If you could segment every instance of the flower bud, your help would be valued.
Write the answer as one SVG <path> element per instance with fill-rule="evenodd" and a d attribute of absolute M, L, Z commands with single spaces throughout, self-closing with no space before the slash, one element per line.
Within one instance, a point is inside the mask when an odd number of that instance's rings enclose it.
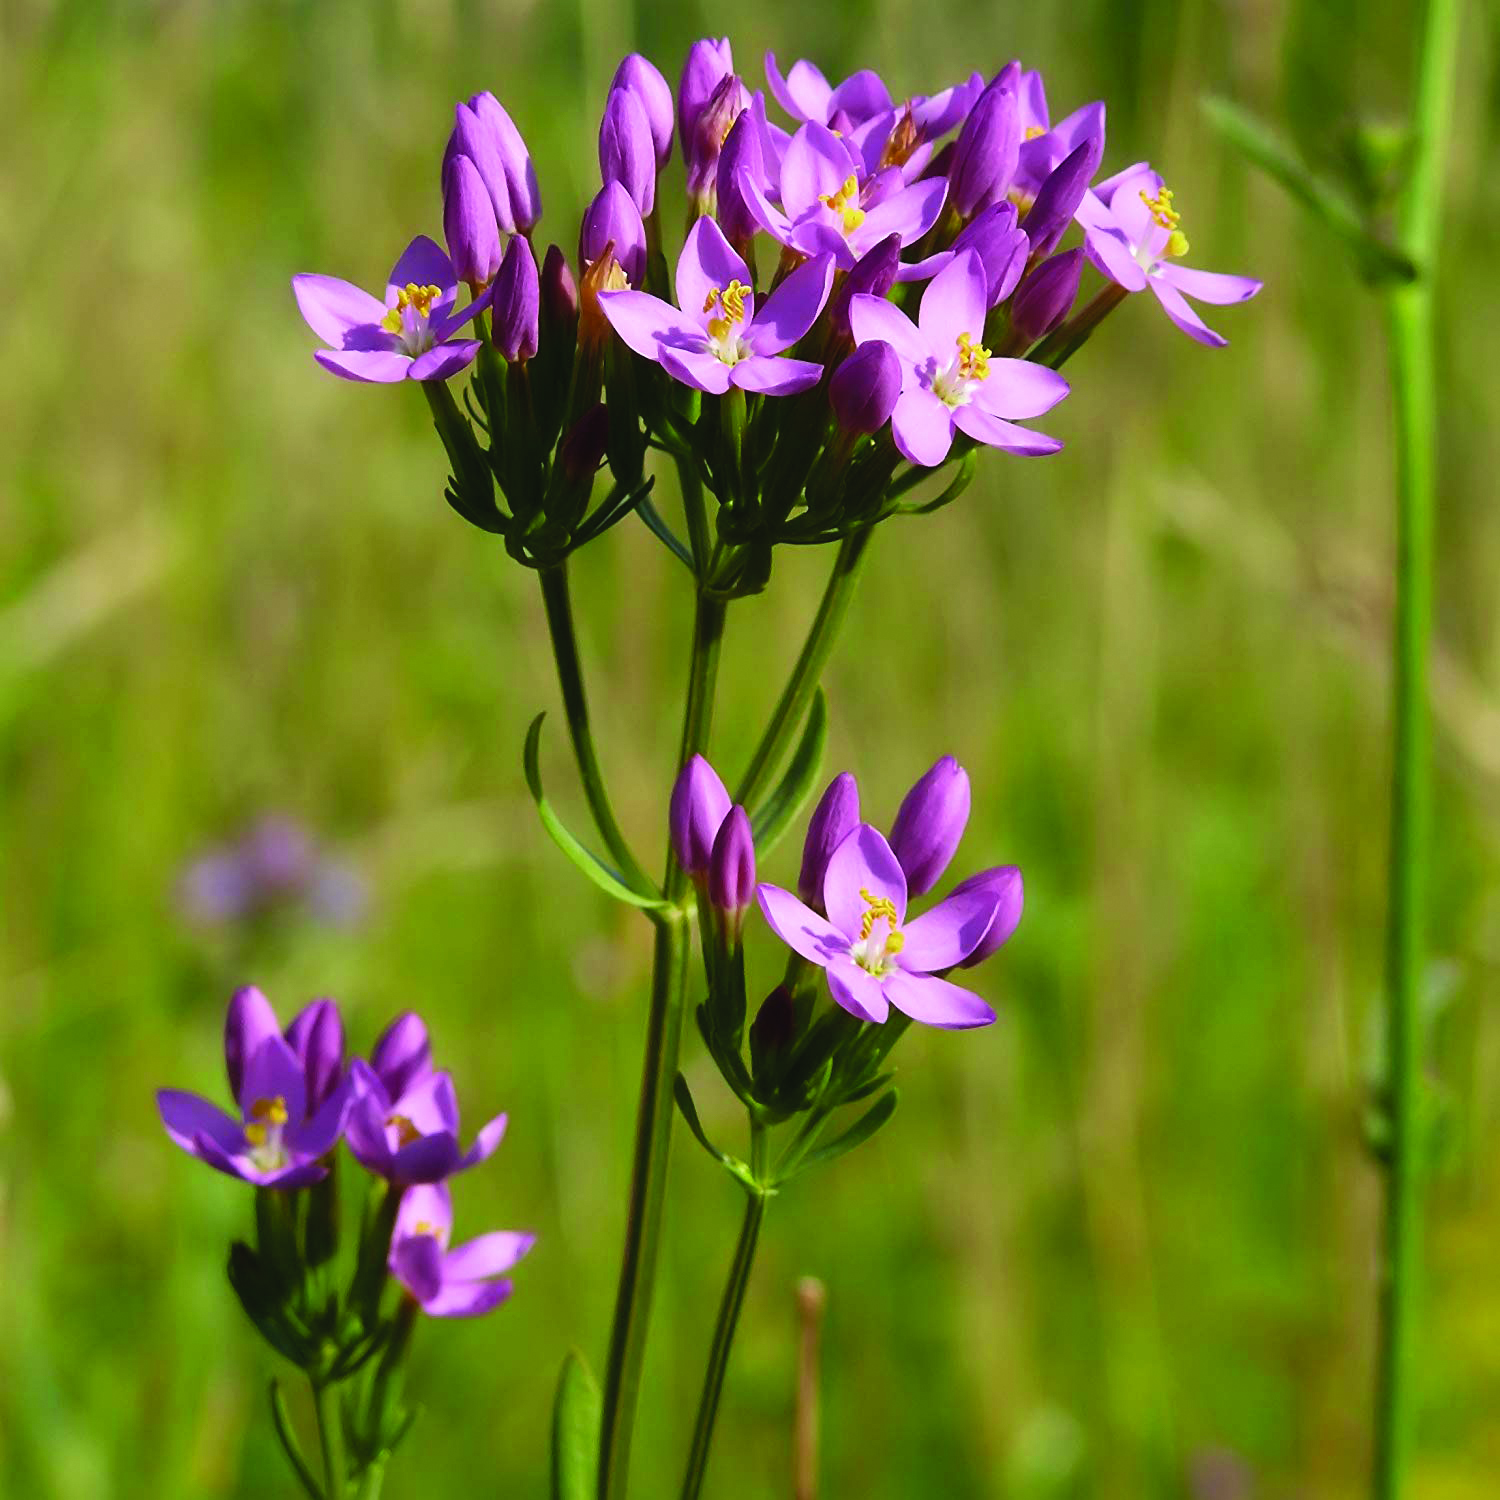
<path fill-rule="evenodd" d="M 996 910 L 991 925 L 979 943 L 957 967 L 964 968 L 973 967 L 996 952 L 1016 930 L 1022 915 L 1024 900 L 1023 882 L 1020 870 L 1015 867 L 998 867 L 984 871 L 961 882 L 950 895 L 955 896 L 975 890 L 992 891 L 996 898 Z"/>
<path fill-rule="evenodd" d="M 563 438 L 559 451 L 559 462 L 567 479 L 573 483 L 581 485 L 591 481 L 603 460 L 609 437 L 609 413 L 601 401 L 593 405 L 576 421 Z"/>
<path fill-rule="evenodd" d="M 907 878 L 909 895 L 922 895 L 935 885 L 950 862 L 967 824 L 971 802 L 969 776 L 952 755 L 941 757 L 911 788 L 901 805 L 891 830 L 890 845 Z"/>
<path fill-rule="evenodd" d="M 1018 163 L 1021 131 L 1016 94 L 1004 71 L 983 92 L 959 135 L 949 169 L 950 203 L 965 220 L 1005 196 Z"/>
<path fill-rule="evenodd" d="M 587 266 L 599 259 L 612 244 L 614 259 L 630 285 L 638 288 L 644 276 L 647 256 L 645 229 L 640 213 L 629 193 L 618 181 L 605 184 L 585 211 L 580 232 L 580 262 Z"/>
<path fill-rule="evenodd" d="M 536 355 L 539 341 L 540 288 L 537 269 L 530 243 L 519 233 L 511 238 L 496 280 L 492 304 L 492 340 L 507 362 L 527 361 Z"/>
<path fill-rule="evenodd" d="M 1086 140 L 1065 158 L 1047 177 L 1038 191 L 1023 226 L 1031 245 L 1031 254 L 1038 258 L 1049 255 L 1067 231 L 1099 164 L 1102 147 L 1101 138 L 1094 136 Z"/>
<path fill-rule="evenodd" d="M 752 241 L 760 226 L 750 209 L 739 186 L 739 176 L 743 173 L 765 188 L 765 166 L 760 134 L 762 125 L 753 106 L 740 113 L 733 123 L 717 162 L 716 171 L 716 216 L 723 233 L 733 247 L 741 251 Z"/>
<path fill-rule="evenodd" d="M 343 1024 L 336 1004 L 327 998 L 313 1001 L 296 1016 L 286 1030 L 286 1040 L 304 1066 L 307 1098 L 307 1111 L 310 1116 L 331 1097 L 342 1079 L 345 1044 Z"/>
<path fill-rule="evenodd" d="M 1017 291 L 1010 308 L 1012 327 L 1028 344 L 1035 343 L 1061 324 L 1071 310 L 1078 291 L 1084 256 L 1083 247 L 1078 247 L 1045 261 L 1028 276 Z"/>
<path fill-rule="evenodd" d="M 510 198 L 510 191 L 498 145 L 492 130 L 488 128 L 470 104 L 460 103 L 455 108 L 455 125 L 445 150 L 443 172 L 446 199 L 448 164 L 459 155 L 466 156 L 474 165 L 487 191 L 499 231 L 513 233 L 517 226 Z"/>
<path fill-rule="evenodd" d="M 443 170 L 443 212 L 445 237 L 456 278 L 468 285 L 475 294 L 495 277 L 501 262 L 500 234 L 490 195 L 477 168 L 469 157 L 460 153 L 450 156 Z"/>
<path fill-rule="evenodd" d="M 611 90 L 602 119 L 598 144 L 601 175 L 604 182 L 618 181 L 627 190 L 643 217 L 650 215 L 655 199 L 656 175 L 656 152 L 650 122 L 639 96 L 633 90 L 616 88 Z"/>
<path fill-rule="evenodd" d="M 674 99 L 671 87 L 659 70 L 640 53 L 632 53 L 624 58 L 617 69 L 611 84 L 611 89 L 628 89 L 637 95 L 643 107 L 650 126 L 657 168 L 665 167 L 671 156 L 674 128 Z"/>
<path fill-rule="evenodd" d="M 391 1100 L 399 1098 L 414 1084 L 432 1073 L 429 1036 L 425 1024 L 414 1012 L 406 1012 L 394 1019 L 377 1040 L 370 1055 L 369 1064 Z"/>
<path fill-rule="evenodd" d="M 527 234 L 541 216 L 542 208 L 539 187 L 533 163 L 523 138 L 509 115 L 491 92 L 484 92 L 471 97 L 469 106 L 492 140 L 503 172 L 514 227 Z"/>
<path fill-rule="evenodd" d="M 808 824 L 798 885 L 798 894 L 804 903 L 818 912 L 823 913 L 823 884 L 828 863 L 835 849 L 860 821 L 859 793 L 855 777 L 850 772 L 841 772 L 829 785 L 814 811 Z"/>
<path fill-rule="evenodd" d="M 682 769 L 674 786 L 670 802 L 669 821 L 671 840 L 677 859 L 686 873 L 695 878 L 703 876 L 708 872 L 717 835 L 731 809 L 731 799 L 721 779 L 703 755 L 694 755 Z"/>
<path fill-rule="evenodd" d="M 1030 252 L 1028 236 L 1016 227 L 1017 209 L 1008 201 L 1003 200 L 989 206 L 976 216 L 955 239 L 952 248 L 955 255 L 966 249 L 973 249 L 979 256 L 985 270 L 988 286 L 988 307 L 995 307 L 1012 293 L 1024 272 Z"/>
<path fill-rule="evenodd" d="M 716 910 L 737 918 L 752 903 L 756 882 L 756 859 L 750 819 L 743 806 L 735 804 L 723 820 L 713 843 L 708 872 L 709 901 Z"/>
<path fill-rule="evenodd" d="M 728 37 L 717 40 L 703 38 L 692 45 L 685 62 L 678 89 L 677 118 L 685 160 L 693 149 L 693 141 L 699 117 L 711 96 L 724 78 L 733 72 L 732 49 Z"/>
<path fill-rule="evenodd" d="M 797 1026 L 796 1006 L 792 995 L 785 985 L 778 985 L 764 1000 L 751 1024 L 749 1038 L 753 1062 L 758 1065 L 770 1060 L 783 1051 L 795 1038 Z"/>
<path fill-rule="evenodd" d="M 829 307 L 830 324 L 841 338 L 850 338 L 849 309 L 851 297 L 862 294 L 884 297 L 895 284 L 900 259 L 901 243 L 899 234 L 892 234 L 875 245 L 852 267 L 832 297 Z"/>
<path fill-rule="evenodd" d="M 894 349 L 884 341 L 874 340 L 861 345 L 840 365 L 831 378 L 829 389 L 830 404 L 841 427 L 850 433 L 875 434 L 887 423 L 901 393 L 902 368 Z"/>
<path fill-rule="evenodd" d="M 237 1101 L 240 1096 L 244 1070 L 257 1050 L 268 1038 L 281 1036 L 281 1029 L 273 1009 L 264 994 L 256 986 L 244 986 L 234 992 L 227 1011 L 225 1029 L 225 1048 L 226 1068 L 231 1094 Z"/>
<path fill-rule="evenodd" d="M 689 145 L 684 148 L 688 198 L 701 214 L 711 211 L 719 159 L 725 142 L 735 122 L 748 105 L 748 95 L 737 75 L 730 74 L 721 80 L 700 113 Z"/>
<path fill-rule="evenodd" d="M 556 244 L 550 244 L 546 253 L 540 276 L 541 313 L 547 337 L 551 337 L 555 330 L 564 336 L 564 341 L 571 344 L 578 316 L 578 294 L 573 275 L 565 254 Z"/>

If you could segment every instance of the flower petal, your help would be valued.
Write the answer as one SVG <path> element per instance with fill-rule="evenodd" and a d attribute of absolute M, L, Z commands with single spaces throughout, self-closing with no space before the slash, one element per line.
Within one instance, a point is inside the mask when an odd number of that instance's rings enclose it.
<path fill-rule="evenodd" d="M 319 1157 L 331 1150 L 342 1133 L 353 1098 L 353 1090 L 350 1081 L 345 1077 L 305 1124 L 294 1127 L 288 1134 L 289 1143 L 294 1151 L 304 1156 Z"/>
<path fill-rule="evenodd" d="M 1215 305 L 1229 305 L 1245 301 L 1253 297 L 1262 289 L 1263 283 L 1256 279 L 1224 273 L 1215 273 L 1198 270 L 1171 262 L 1163 262 L 1156 268 L 1155 275 L 1189 297 Z"/>
<path fill-rule="evenodd" d="M 947 195 L 947 178 L 936 178 L 921 181 L 894 194 L 870 209 L 850 241 L 856 254 L 861 255 L 892 233 L 899 234 L 903 246 L 914 243 L 930 230 L 941 214 Z"/>
<path fill-rule="evenodd" d="M 988 362 L 988 378 L 973 389 L 974 402 L 990 414 L 1008 419 L 1024 419 L 1039 416 L 1052 409 L 1070 393 L 1070 385 L 1060 374 L 1040 364 L 1028 360 L 1009 358 L 991 358 Z"/>
<path fill-rule="evenodd" d="M 335 349 L 346 348 L 346 336 L 353 329 L 380 324 L 387 311 L 385 304 L 371 294 L 347 281 L 322 274 L 303 273 L 292 277 L 292 287 L 299 310 L 310 327 L 326 344 Z"/>
<path fill-rule="evenodd" d="M 898 450 L 911 462 L 920 466 L 933 467 L 941 464 L 948 454 L 953 440 L 954 412 L 929 390 L 914 385 L 909 389 L 904 387 L 892 414 L 892 432 Z"/>
<path fill-rule="evenodd" d="M 279 1033 L 262 1039 L 245 1061 L 240 1098 L 242 1113 L 247 1119 L 258 1102 L 280 1099 L 284 1102 L 289 1124 L 300 1125 L 306 1118 L 305 1070 L 293 1050 Z"/>
<path fill-rule="evenodd" d="M 999 899 L 994 891 L 985 889 L 951 894 L 921 916 L 905 924 L 902 929 L 905 942 L 898 956 L 898 964 L 907 971 L 929 973 L 953 967 L 970 954 L 988 932 L 993 923 Z"/>
<path fill-rule="evenodd" d="M 460 1125 L 456 1094 L 451 1076 L 447 1071 L 436 1071 L 418 1080 L 391 1105 L 391 1114 L 407 1118 L 423 1136 L 443 1131 L 456 1134 Z"/>
<path fill-rule="evenodd" d="M 408 370 L 408 378 L 423 381 L 445 381 L 471 364 L 479 352 L 480 342 L 476 340 L 457 340 L 437 345 L 412 361 Z"/>
<path fill-rule="evenodd" d="M 742 167 L 735 179 L 740 193 L 751 213 L 765 231 L 774 239 L 783 244 L 788 243 L 792 232 L 792 222 L 783 212 L 772 204 L 761 184 L 748 169 Z"/>
<path fill-rule="evenodd" d="M 433 1232 L 440 1246 L 446 1246 L 452 1225 L 452 1210 L 451 1193 L 446 1183 L 413 1185 L 404 1192 L 399 1205 L 392 1243 L 421 1232 L 418 1226 L 425 1226 L 427 1230 Z"/>
<path fill-rule="evenodd" d="M 887 84 L 873 70 L 862 69 L 849 76 L 834 89 L 827 105 L 825 120 L 842 109 L 856 125 L 875 116 L 890 113 L 894 107 Z"/>
<path fill-rule="evenodd" d="M 955 355 L 959 337 L 966 334 L 976 341 L 981 341 L 988 307 L 988 280 L 982 260 L 976 251 L 966 250 L 955 255 L 953 261 L 935 276 L 924 291 L 919 311 L 918 325 L 928 346 L 945 363 Z"/>
<path fill-rule="evenodd" d="M 727 288 L 733 279 L 747 286 L 753 281 L 747 265 L 729 244 L 715 219 L 704 214 L 695 221 L 685 240 L 677 263 L 675 283 L 678 301 L 686 320 L 695 324 L 701 335 L 708 313 L 707 303 L 712 294 Z M 746 319 L 753 316 L 753 298 L 747 297 Z"/>
<path fill-rule="evenodd" d="M 821 313 L 831 291 L 835 269 L 834 257 L 826 254 L 804 264 L 791 272 L 754 316 L 745 334 L 745 341 L 760 355 L 780 354 L 804 336 Z"/>
<path fill-rule="evenodd" d="M 446 1286 L 434 1297 L 423 1304 L 423 1309 L 430 1317 L 470 1317 L 482 1315 L 507 1300 L 513 1292 L 513 1284 L 508 1280 L 486 1282 L 464 1283 Z"/>
<path fill-rule="evenodd" d="M 247 1061 L 267 1038 L 282 1035 L 282 1029 L 274 1010 L 263 993 L 256 986 L 243 986 L 232 995 L 226 1015 L 224 1038 L 226 1069 L 231 1095 L 237 1104 L 241 1102 L 244 1070 Z"/>
<path fill-rule="evenodd" d="M 391 273 L 386 290 L 386 308 L 395 307 L 399 290 L 409 284 L 438 286 L 442 294 L 433 305 L 435 311 L 444 309 L 455 297 L 457 282 L 451 263 L 445 251 L 428 236 L 416 236 L 398 260 Z"/>
<path fill-rule="evenodd" d="M 883 297 L 860 294 L 850 299 L 849 308 L 850 327 L 857 345 L 878 340 L 889 344 L 906 365 L 921 365 L 931 357 L 931 352 L 917 327 L 900 309 Z"/>
<path fill-rule="evenodd" d="M 599 305 L 614 331 L 634 352 L 649 360 L 659 360 L 660 340 L 665 337 L 682 346 L 704 345 L 706 341 L 700 324 L 686 318 L 672 305 L 648 293 L 629 289 L 599 293 Z"/>
<path fill-rule="evenodd" d="M 884 985 L 885 994 L 890 1003 L 912 1019 L 928 1025 L 945 1029 L 967 1029 L 991 1024 L 995 1019 L 995 1012 L 980 996 L 960 986 L 930 974 L 915 974 L 898 970 L 885 977 Z"/>
<path fill-rule="evenodd" d="M 444 1264 L 444 1279 L 449 1282 L 473 1282 L 495 1277 L 509 1270 L 529 1252 L 536 1240 L 535 1234 L 525 1232 L 495 1231 L 478 1236 L 456 1247 L 447 1254 Z"/>
<path fill-rule="evenodd" d="M 771 92 L 786 113 L 799 121 L 811 119 L 826 123 L 830 113 L 829 100 L 833 91 L 826 78 L 813 63 L 802 59 L 794 63 L 788 76 L 784 78 L 778 67 L 774 54 L 768 50 L 764 58 L 766 76 Z"/>
<path fill-rule="evenodd" d="M 246 1144 L 240 1124 L 224 1111 L 205 1099 L 186 1091 L 163 1089 L 156 1093 L 158 1108 L 164 1126 L 172 1141 L 190 1154 L 198 1156 L 197 1139 L 202 1136 L 217 1144 L 225 1153 L 232 1154 L 242 1149 Z"/>
<path fill-rule="evenodd" d="M 687 349 L 667 346 L 662 344 L 658 357 L 663 369 L 674 378 L 705 393 L 722 394 L 728 389 L 731 382 L 731 367 L 707 349 Z"/>
<path fill-rule="evenodd" d="M 313 354 L 317 362 L 330 372 L 350 380 L 369 383 L 396 383 L 406 379 L 412 363 L 406 355 L 390 351 L 362 351 L 336 352 L 328 350 L 318 350 Z"/>
<path fill-rule="evenodd" d="M 1209 347 L 1223 347 L 1229 341 L 1206 325 L 1178 290 L 1157 276 L 1153 276 L 1148 279 L 1149 286 L 1173 323 L 1188 336 Z"/>
<path fill-rule="evenodd" d="M 872 901 L 889 900 L 895 908 L 897 925 L 904 921 L 907 899 L 907 882 L 900 865 L 884 835 L 872 825 L 861 823 L 848 834 L 831 855 L 824 878 L 824 905 L 829 921 L 852 941 L 859 935 L 863 919 Z"/>
<path fill-rule="evenodd" d="M 471 1147 L 460 1160 L 457 1168 L 466 1169 L 482 1162 L 492 1155 L 503 1138 L 508 1121 L 507 1115 L 502 1113 L 489 1121 L 479 1130 Z"/>
<path fill-rule="evenodd" d="M 799 955 L 815 965 L 825 966 L 848 953 L 850 942 L 848 936 L 805 904 L 791 892 L 767 883 L 757 886 L 756 895 L 762 914 L 774 933 Z"/>
<path fill-rule="evenodd" d="M 736 386 L 747 391 L 776 396 L 795 394 L 816 385 L 824 368 L 818 363 L 776 356 L 754 355 L 729 368 L 731 381 Z"/>
<path fill-rule="evenodd" d="M 889 1015 L 889 1007 L 881 982 L 851 959 L 845 957 L 828 966 L 826 971 L 830 994 L 839 1005 L 859 1019 L 877 1024 L 883 1023 Z"/>
<path fill-rule="evenodd" d="M 443 1288 L 443 1250 L 436 1237 L 428 1233 L 415 1233 L 394 1242 L 389 1258 L 390 1269 L 401 1283 L 420 1302 L 425 1303 L 439 1294 Z"/>
<path fill-rule="evenodd" d="M 856 164 L 849 150 L 836 134 L 819 121 L 808 121 L 795 133 L 784 156 L 780 178 L 782 202 L 786 214 L 794 221 L 820 206 L 820 198 L 837 194 L 848 177 L 856 174 Z"/>
<path fill-rule="evenodd" d="M 990 414 L 975 403 L 955 409 L 953 414 L 956 424 L 968 436 L 977 441 L 1020 456 L 1046 456 L 1061 450 L 1063 446 L 1061 441 Z"/>
<path fill-rule="evenodd" d="M 409 1185 L 439 1182 L 460 1169 L 460 1152 L 457 1137 L 445 1131 L 422 1137 L 403 1146 L 390 1157 L 388 1175 L 394 1183 Z"/>

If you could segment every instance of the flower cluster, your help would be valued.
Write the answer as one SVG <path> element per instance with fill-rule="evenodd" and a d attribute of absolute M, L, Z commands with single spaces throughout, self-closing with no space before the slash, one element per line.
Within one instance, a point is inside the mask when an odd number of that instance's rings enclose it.
<path fill-rule="evenodd" d="M 449 502 L 531 564 L 544 567 L 645 503 L 644 452 L 655 445 L 696 470 L 719 501 L 715 582 L 729 594 L 763 586 L 769 544 L 829 540 L 892 515 L 921 473 L 985 446 L 1028 457 L 1055 452 L 1062 444 L 1029 426 L 1070 392 L 1057 370 L 1126 294 L 1149 288 L 1176 325 L 1202 343 L 1222 344 L 1185 299 L 1225 304 L 1254 296 L 1259 282 L 1185 267 L 1188 244 L 1171 188 L 1145 163 L 1096 181 L 1105 152 L 1105 106 L 1087 103 L 1054 123 L 1041 76 L 1017 63 L 904 99 L 868 69 L 834 84 L 805 59 L 784 71 L 768 52 L 763 91 L 738 75 L 729 39 L 704 39 L 691 47 L 676 88 L 638 53 L 621 61 L 604 104 L 597 142 L 601 187 L 583 212 L 575 263 L 554 243 L 539 260 L 532 243 L 542 208 L 536 171 L 521 132 L 491 93 L 459 103 L 440 169 L 446 250 L 419 236 L 398 259 L 382 299 L 325 275 L 294 278 L 298 306 L 325 345 L 318 362 L 349 380 L 425 382 L 452 465 Z M 669 282 L 663 250 L 661 186 L 676 146 L 682 153 L 688 229 Z M 478 372 L 463 413 L 441 384 L 477 360 Z M 1076 308 L 1086 265 L 1104 279 L 1090 302 Z M 607 462 L 614 485 L 590 510 L 594 475 Z"/>

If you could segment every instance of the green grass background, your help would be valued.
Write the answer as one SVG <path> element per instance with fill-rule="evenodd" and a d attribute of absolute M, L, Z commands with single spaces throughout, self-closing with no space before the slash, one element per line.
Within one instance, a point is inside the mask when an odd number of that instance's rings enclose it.
<path fill-rule="evenodd" d="M 1112 169 L 1149 154 L 1174 185 L 1197 265 L 1264 276 L 1257 303 L 1213 313 L 1233 347 L 1210 353 L 1179 337 L 1148 299 L 1126 304 L 1073 366 L 1074 393 L 1048 424 L 1069 446 L 1041 464 L 995 456 L 957 506 L 882 533 L 830 680 L 833 768 L 855 768 L 878 820 L 938 752 L 970 767 L 977 807 L 960 862 L 1016 861 L 1027 874 L 1026 922 L 983 980 L 1003 1019 L 983 1034 L 913 1033 L 900 1049 L 903 1109 L 877 1142 L 774 1201 L 729 1379 L 710 1496 L 788 1496 L 797 1277 L 827 1281 L 824 1490 L 830 1500 L 1349 1497 L 1365 1484 L 1379 1193 L 1362 1142 L 1381 967 L 1391 540 L 1387 394 L 1377 308 L 1340 249 L 1206 133 L 1196 99 L 1214 88 L 1282 117 L 1331 171 L 1355 107 L 1400 118 L 1415 7 L 1259 0 L 1088 0 L 1027 6 L 518 4 L 511 0 L 10 0 L 0 8 L 0 262 L 5 268 L 0 533 L 0 1492 L 63 1499 L 289 1494 L 262 1400 L 271 1365 L 225 1289 L 224 1246 L 249 1223 L 249 1195 L 169 1147 L 151 1103 L 158 1083 L 219 1090 L 221 1009 L 233 982 L 255 978 L 286 1013 L 318 992 L 338 996 L 360 1047 L 400 1007 L 423 1009 L 474 1117 L 505 1106 L 513 1129 L 497 1160 L 461 1184 L 459 1230 L 531 1225 L 542 1235 L 513 1303 L 488 1321 L 421 1328 L 412 1376 L 429 1409 L 389 1477 L 389 1495 L 542 1495 L 552 1380 L 569 1344 L 601 1362 L 616 1273 L 649 956 L 646 925 L 580 883 L 535 825 L 519 771 L 525 723 L 557 700 L 534 581 L 441 503 L 444 464 L 415 391 L 346 386 L 317 371 L 286 280 L 314 268 L 377 285 L 409 234 L 440 231 L 436 171 L 453 99 L 490 86 L 515 114 L 539 161 L 549 234 L 569 245 L 593 182 L 596 118 L 617 55 L 638 43 L 673 77 L 693 35 L 729 30 L 753 83 L 764 46 L 922 91 L 1016 55 L 1045 70 L 1055 109 L 1107 97 Z M 1444 244 L 1433 1091 L 1445 1125 L 1430 1244 L 1418 1500 L 1482 1500 L 1500 1475 L 1500 870 L 1497 442 L 1494 13 L 1470 6 Z M 575 584 L 607 766 L 625 823 L 654 863 L 662 832 L 688 616 L 683 575 L 641 527 L 628 526 L 578 558 Z M 298 813 L 359 865 L 375 896 L 364 928 L 207 939 L 182 928 L 170 896 L 182 860 L 268 806 Z M 738 1209 L 736 1189 L 682 1135 L 675 1157 L 633 1492 L 647 1500 L 673 1493 Z M 769 593 L 732 612 L 714 754 L 731 775 L 743 763 L 820 590 L 827 553 L 779 557 Z M 732 1140 L 736 1117 L 694 1042 L 685 1060 L 709 1128 Z M 559 737 L 545 757 L 556 801 L 583 826 Z"/>

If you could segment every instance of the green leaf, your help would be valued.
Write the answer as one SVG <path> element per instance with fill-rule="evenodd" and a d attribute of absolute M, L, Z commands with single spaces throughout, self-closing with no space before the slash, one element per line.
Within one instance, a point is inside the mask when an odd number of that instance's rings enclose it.
<path fill-rule="evenodd" d="M 551 1475 L 551 1500 L 592 1500 L 596 1493 L 602 1404 L 599 1387 L 581 1354 L 572 1349 L 566 1357 L 559 1377 L 553 1413 Z"/>
<path fill-rule="evenodd" d="M 922 515 L 931 513 L 953 502 L 966 490 L 975 476 L 978 453 L 977 448 L 971 447 L 959 459 L 957 469 L 952 479 L 936 498 L 923 503 L 902 505 L 896 508 L 903 514 Z M 924 471 L 916 470 L 918 479 L 926 477 Z"/>
<path fill-rule="evenodd" d="M 672 530 L 648 498 L 643 496 L 635 507 L 635 512 L 648 528 L 691 572 L 696 572 L 690 551 Z"/>
<path fill-rule="evenodd" d="M 304 1456 L 289 1417 L 278 1378 L 272 1378 L 269 1384 L 269 1397 L 274 1427 L 289 1462 L 308 1496 L 313 1500 L 323 1500 L 323 1492 Z"/>
<path fill-rule="evenodd" d="M 544 828 L 557 846 L 582 873 L 600 888 L 617 900 L 646 910 L 660 910 L 669 904 L 660 897 L 643 895 L 627 884 L 622 877 L 579 842 L 562 823 L 543 792 L 539 767 L 539 745 L 542 726 L 546 715 L 542 712 L 533 721 L 527 733 L 523 760 L 526 780 Z"/>
<path fill-rule="evenodd" d="M 831 1162 L 870 1139 L 894 1114 L 898 1101 L 898 1091 L 893 1089 L 884 1095 L 847 1130 L 835 1139 L 803 1157 L 781 1181 L 788 1181 L 814 1167 Z"/>
<path fill-rule="evenodd" d="M 684 1075 L 679 1071 L 674 1082 L 674 1096 L 677 1106 L 694 1137 L 705 1151 L 744 1186 L 753 1193 L 762 1192 L 761 1188 L 745 1163 L 714 1146 L 709 1140 L 700 1122 L 694 1101 Z"/>
<path fill-rule="evenodd" d="M 1227 142 L 1279 184 L 1292 197 L 1342 239 L 1355 256 L 1362 275 L 1372 283 L 1411 281 L 1419 274 L 1410 258 L 1377 236 L 1357 208 L 1339 188 L 1311 170 L 1296 152 L 1257 116 L 1226 99 L 1210 96 L 1204 98 L 1201 105 L 1212 126 Z"/>
<path fill-rule="evenodd" d="M 780 840 L 805 803 L 812 790 L 821 765 L 828 735 L 828 720 L 826 696 L 821 686 L 815 694 L 801 739 L 785 774 L 763 803 L 751 816 L 757 858 L 763 860 Z"/>

